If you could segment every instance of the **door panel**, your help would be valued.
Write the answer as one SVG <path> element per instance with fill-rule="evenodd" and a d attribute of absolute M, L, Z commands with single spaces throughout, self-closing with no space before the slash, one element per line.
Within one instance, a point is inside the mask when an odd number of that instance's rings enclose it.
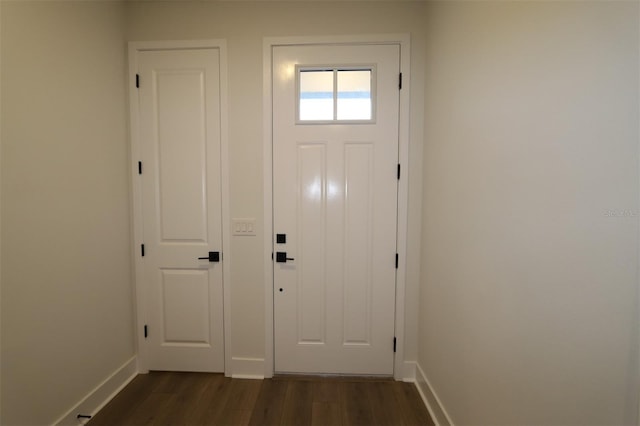
<path fill-rule="evenodd" d="M 215 49 L 142 51 L 138 58 L 140 78 L 139 98 L 140 106 L 140 135 L 143 161 L 142 187 L 145 254 L 143 260 L 147 296 L 149 369 L 154 370 L 224 372 L 222 264 L 198 259 L 207 256 L 209 251 L 220 251 L 222 246 L 220 150 L 220 96 L 219 51 Z"/>
<path fill-rule="evenodd" d="M 297 340 L 302 343 L 323 343 L 325 339 L 325 308 L 324 291 L 326 277 L 324 267 L 326 262 L 324 238 L 326 226 L 324 221 L 326 198 L 322 190 L 326 185 L 326 144 L 299 144 L 297 153 L 299 182 L 298 192 L 302 194 L 299 200 L 300 222 L 300 247 L 298 254 L 300 268 L 297 285 L 299 289 L 298 301 L 299 305 L 297 323 L 299 324 Z"/>
<path fill-rule="evenodd" d="M 274 280 L 275 368 L 277 372 L 374 374 L 392 375 L 393 371 L 393 342 L 395 299 L 395 275 L 399 94 L 398 90 L 399 46 L 395 45 L 290 46 L 273 48 L 273 108 L 274 232 L 287 235 L 286 244 L 274 244 L 274 252 L 286 252 L 291 261 L 275 263 Z M 310 119 L 316 111 L 320 118 L 315 122 Z M 371 81 L 362 81 L 362 76 L 371 76 Z M 303 80 L 298 94 L 298 78 Z M 353 109 L 370 108 L 370 112 Z"/>
<path fill-rule="evenodd" d="M 343 308 L 345 313 L 344 326 L 344 344 L 370 344 L 371 320 L 371 305 L 372 263 L 373 249 L 372 244 L 373 174 L 373 144 L 369 143 L 362 144 L 345 144 L 345 220 L 344 233 L 345 249 L 344 258 L 345 282 Z"/>
<path fill-rule="evenodd" d="M 207 241 L 207 205 L 204 191 L 206 180 L 205 155 L 206 149 L 204 105 L 204 70 L 177 70 L 156 70 L 154 73 L 156 80 L 158 124 L 158 145 L 159 175 L 161 240 L 166 241 Z"/>
<path fill-rule="evenodd" d="M 161 297 L 163 321 L 161 323 L 162 345 L 167 346 L 185 344 L 201 344 L 206 345 L 210 344 L 209 307 L 209 275 L 207 270 L 175 270 L 167 269 L 161 271 L 162 292 Z"/>

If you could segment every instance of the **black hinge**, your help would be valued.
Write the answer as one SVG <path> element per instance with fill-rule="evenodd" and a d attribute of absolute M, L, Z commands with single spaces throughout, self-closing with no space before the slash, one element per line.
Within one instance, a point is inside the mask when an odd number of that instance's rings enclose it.
<path fill-rule="evenodd" d="M 140 160 L 138 163 L 138 172 L 141 176 L 142 172 L 142 163 Z"/>
<path fill-rule="evenodd" d="M 144 244 L 141 244 L 141 256 L 144 257 L 145 255 L 145 248 Z"/>
<path fill-rule="evenodd" d="M 394 337 L 393 340 L 393 351 L 395 354 L 396 350 L 396 337 Z"/>
<path fill-rule="evenodd" d="M 139 88 L 140 86 L 140 78 L 139 74 L 136 74 L 136 88 Z"/>
<path fill-rule="evenodd" d="M 402 73 L 400 73 L 399 76 L 399 89 L 402 89 Z"/>
<path fill-rule="evenodd" d="M 397 166 L 397 178 L 399 181 L 401 174 L 401 166 L 399 163 Z"/>
<path fill-rule="evenodd" d="M 147 338 L 148 336 L 148 326 L 146 325 L 144 325 L 144 338 Z"/>
<path fill-rule="evenodd" d="M 398 253 L 396 253 L 395 258 L 395 268 L 398 269 L 399 261 L 399 257 Z"/>

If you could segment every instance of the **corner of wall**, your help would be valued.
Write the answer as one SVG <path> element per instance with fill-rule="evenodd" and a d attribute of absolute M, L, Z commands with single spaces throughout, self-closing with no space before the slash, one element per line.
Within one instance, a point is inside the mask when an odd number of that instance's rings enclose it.
<path fill-rule="evenodd" d="M 420 365 L 416 362 L 416 377 L 415 381 L 417 389 L 430 414 L 430 415 L 436 426 L 455 426 L 451 419 L 441 401 L 429 381 L 426 375 Z"/>
<path fill-rule="evenodd" d="M 94 415 L 106 405 L 110 401 L 129 383 L 137 376 L 137 356 L 134 356 L 125 363 L 91 391 L 61 417 L 53 423 L 56 426 L 76 426 L 79 424 L 85 424 L 78 417 L 79 414 L 90 416 Z"/>
<path fill-rule="evenodd" d="M 416 382 L 416 367 L 417 363 L 414 361 L 404 361 L 403 363 L 402 380 L 405 382 L 412 383 Z"/>

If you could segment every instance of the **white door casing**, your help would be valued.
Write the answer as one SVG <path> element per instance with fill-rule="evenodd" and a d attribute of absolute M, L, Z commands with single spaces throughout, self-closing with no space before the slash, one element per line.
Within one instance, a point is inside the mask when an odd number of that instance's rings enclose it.
<path fill-rule="evenodd" d="M 273 232 L 286 235 L 286 243 L 274 242 L 273 253 L 284 252 L 293 260 L 274 264 L 275 371 L 282 372 L 392 375 L 394 371 L 394 327 L 396 295 L 396 244 L 398 185 L 399 91 L 400 46 L 396 44 L 378 45 L 351 45 L 280 46 L 273 49 Z M 297 88 L 298 70 L 300 66 L 321 69 L 368 69 L 372 71 L 374 116 L 371 122 L 297 123 Z"/>
<path fill-rule="evenodd" d="M 202 371 L 221 372 L 225 370 L 224 317 L 229 314 L 223 310 L 229 301 L 222 282 L 228 278 L 229 260 L 224 254 L 228 239 L 223 230 L 227 215 L 225 100 L 223 43 L 165 43 L 132 43 L 130 49 L 131 66 L 140 85 L 132 95 L 132 160 L 142 162 L 134 178 L 134 223 L 136 238 L 136 281 L 139 336 L 140 370 Z M 218 262 L 197 258 L 208 257 L 209 252 L 220 252 Z"/>

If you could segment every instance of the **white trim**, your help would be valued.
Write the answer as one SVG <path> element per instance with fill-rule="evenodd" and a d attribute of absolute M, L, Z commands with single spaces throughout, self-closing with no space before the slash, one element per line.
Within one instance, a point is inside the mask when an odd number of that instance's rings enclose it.
<path fill-rule="evenodd" d="M 407 35 L 396 38 L 400 44 L 400 71 L 403 76 L 403 87 L 400 91 L 399 134 L 399 162 L 401 166 L 401 175 L 398 188 L 397 245 L 399 261 L 396 277 L 396 307 L 395 336 L 397 340 L 397 347 L 395 359 L 394 377 L 398 380 L 402 379 L 404 360 L 405 332 L 405 298 L 407 247 L 408 217 L 408 207 L 409 203 L 408 194 L 410 124 L 409 120 L 410 114 L 411 75 L 410 70 L 410 37 Z"/>
<path fill-rule="evenodd" d="M 416 363 L 416 386 L 421 397 L 430 414 L 430 415 L 436 426 L 455 426 L 440 399 L 431 385 L 427 377 L 419 364 Z"/>
<path fill-rule="evenodd" d="M 136 328 L 138 357 L 138 371 L 144 373 L 148 371 L 148 357 L 143 330 L 147 313 L 143 282 L 143 265 L 138 249 L 143 242 L 142 192 L 137 163 L 140 157 L 138 92 L 134 82 L 138 68 L 137 56 L 140 51 L 194 49 L 218 49 L 220 56 L 220 102 L 221 150 L 220 154 L 221 176 L 222 220 L 223 288 L 225 375 L 230 375 L 231 355 L 231 287 L 231 268 L 232 258 L 231 254 L 230 215 L 228 124 L 227 44 L 225 39 L 215 39 L 211 40 L 161 41 L 129 42 L 129 91 L 131 154 L 130 162 L 132 173 L 132 201 L 133 231 L 132 252 L 134 257 L 135 273 L 135 286 Z"/>
<path fill-rule="evenodd" d="M 265 362 L 264 358 L 248 358 L 234 357 L 232 360 L 232 371 L 231 378 L 250 379 L 264 379 L 265 377 L 264 373 L 265 369 Z"/>
<path fill-rule="evenodd" d="M 272 89 L 271 84 L 272 52 L 273 46 L 283 46 L 333 44 L 396 44 L 400 46 L 400 70 L 403 75 L 403 87 L 400 93 L 399 139 L 399 160 L 402 170 L 398 188 L 398 204 L 397 249 L 400 260 L 396 276 L 395 334 L 397 343 L 394 364 L 394 378 L 401 381 L 404 376 L 404 341 L 407 240 L 409 157 L 410 75 L 410 36 L 406 34 L 382 35 L 330 36 L 306 37 L 276 37 L 263 39 L 263 136 L 264 228 L 265 232 L 263 257 L 264 261 L 265 303 L 265 354 L 264 373 L 265 377 L 272 377 L 274 372 L 274 323 L 273 300 L 273 262 L 272 258 L 273 242 L 273 206 L 272 199 L 273 193 L 272 170 Z"/>
<path fill-rule="evenodd" d="M 275 46 L 317 45 L 338 44 L 401 44 L 404 48 L 404 43 L 409 43 L 410 37 L 408 34 L 370 34 L 368 35 L 356 35 L 334 36 L 303 36 L 281 37 L 265 37 L 263 44 L 270 47 Z"/>
<path fill-rule="evenodd" d="M 129 42 L 129 48 L 138 51 L 171 50 L 176 50 L 222 48 L 226 49 L 226 39 L 211 39 L 209 40 L 174 40 L 152 41 Z"/>
<path fill-rule="evenodd" d="M 139 126 L 139 109 L 138 94 L 135 85 L 135 76 L 138 69 L 137 56 L 139 49 L 134 43 L 129 43 L 128 54 L 129 65 L 128 82 L 129 89 L 130 133 L 130 149 L 131 184 L 132 228 L 131 233 L 133 237 L 131 243 L 134 269 L 133 274 L 133 280 L 135 292 L 134 303 L 135 327 L 136 342 L 138 357 L 138 372 L 143 373 L 148 373 L 146 345 L 143 344 L 144 340 L 143 329 L 145 323 L 146 313 L 143 292 L 143 271 L 138 249 L 143 240 L 143 234 L 142 193 L 141 182 L 137 175 L 137 160 L 141 158 L 138 138 Z"/>
<path fill-rule="evenodd" d="M 91 391 L 53 424 L 57 426 L 75 426 L 86 423 L 76 417 L 79 413 L 93 416 L 98 412 L 110 401 L 128 384 L 138 375 L 137 368 L 136 355 L 125 363 Z"/>
<path fill-rule="evenodd" d="M 231 358 L 231 305 L 231 276 L 232 266 L 231 233 L 230 192 L 229 155 L 228 130 L 228 65 L 226 40 L 219 40 L 220 64 L 219 76 L 220 82 L 220 102 L 221 144 L 220 161 L 221 169 L 222 229 L 223 277 L 223 314 L 224 328 L 223 332 L 225 367 L 225 375 L 229 376 L 230 372 L 228 368 Z"/>
<path fill-rule="evenodd" d="M 272 377 L 274 372 L 274 328 L 273 259 L 273 180 L 272 167 L 273 163 L 272 152 L 272 89 L 271 82 L 272 48 L 273 44 L 270 39 L 264 39 L 263 44 L 263 184 L 264 246 L 263 257 L 264 261 L 265 305 L 265 349 L 264 376 L 268 378 Z"/>

